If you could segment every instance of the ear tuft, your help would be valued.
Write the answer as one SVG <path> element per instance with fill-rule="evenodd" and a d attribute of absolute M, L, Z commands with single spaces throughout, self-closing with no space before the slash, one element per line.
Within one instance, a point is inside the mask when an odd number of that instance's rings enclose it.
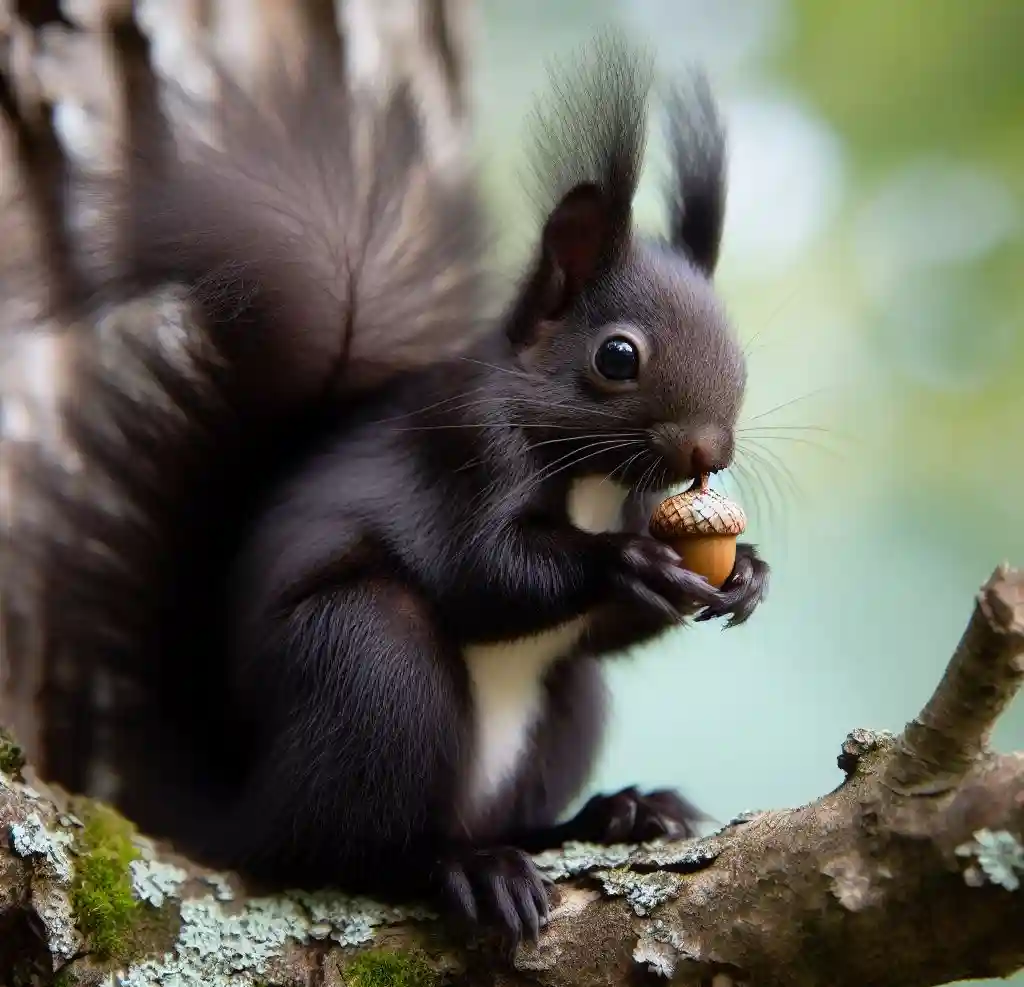
<path fill-rule="evenodd" d="M 665 105 L 673 171 L 669 196 L 670 236 L 673 246 L 687 255 L 708 278 L 712 277 L 717 266 L 724 224 L 726 197 L 726 137 L 708 79 L 702 71 L 693 70 L 688 90 L 678 85 L 668 94 Z"/>
<path fill-rule="evenodd" d="M 566 66 L 552 67 L 550 100 L 537 106 L 533 118 L 532 189 L 545 217 L 539 247 L 540 258 L 530 275 L 510 317 L 509 334 L 516 345 L 527 345 L 541 329 L 540 322 L 561 316 L 630 239 L 633 202 L 637 189 L 646 145 L 648 99 L 653 80 L 653 60 L 647 51 L 631 44 L 622 34 L 611 29 L 599 35 Z"/>

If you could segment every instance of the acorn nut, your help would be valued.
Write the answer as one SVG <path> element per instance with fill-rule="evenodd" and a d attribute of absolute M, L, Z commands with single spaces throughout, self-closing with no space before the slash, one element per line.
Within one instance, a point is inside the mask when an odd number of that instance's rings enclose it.
<path fill-rule="evenodd" d="M 685 568 L 702 576 L 713 586 L 720 588 L 732 572 L 735 563 L 737 538 L 746 529 L 746 517 L 739 505 L 708 487 L 708 476 L 704 476 L 688 489 L 663 501 L 655 511 L 650 522 L 650 531 L 652 536 L 671 545 L 681 557 Z"/>

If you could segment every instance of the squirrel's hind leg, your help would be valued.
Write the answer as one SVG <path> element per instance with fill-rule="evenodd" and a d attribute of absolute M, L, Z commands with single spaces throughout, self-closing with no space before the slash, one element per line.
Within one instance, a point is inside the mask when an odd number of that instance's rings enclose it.
<path fill-rule="evenodd" d="M 468 721 L 467 690 L 456 653 L 450 654 L 427 606 L 414 591 L 393 580 L 368 579 L 317 588 L 275 610 L 266 609 L 246 619 L 236 647 L 232 692 L 233 722 L 242 725 L 251 738 L 246 786 L 231 811 L 235 826 L 197 830 L 196 840 L 212 844 L 205 856 L 223 858 L 223 864 L 274 882 L 335 884 L 357 893 L 383 893 L 406 883 L 420 891 L 415 855 L 438 845 L 451 823 Z"/>
<path fill-rule="evenodd" d="M 521 850 L 483 844 L 462 831 L 459 821 L 460 782 L 470 755 L 472 714 L 467 673 L 461 657 L 417 592 L 394 579 L 367 579 L 315 592 L 251 632 L 244 667 L 239 669 L 241 717 L 256 725 L 257 764 L 236 819 L 235 831 L 220 830 L 221 845 L 210 851 L 227 865 L 275 883 L 333 885 L 346 891 L 394 900 L 426 900 L 479 928 L 500 930 L 512 943 L 534 933 L 548 908 L 544 882 Z"/>

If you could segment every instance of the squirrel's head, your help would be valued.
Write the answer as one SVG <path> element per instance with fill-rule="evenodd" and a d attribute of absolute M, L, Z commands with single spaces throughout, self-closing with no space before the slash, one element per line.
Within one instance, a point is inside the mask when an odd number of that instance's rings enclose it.
<path fill-rule="evenodd" d="M 545 409 L 529 415 L 550 427 L 531 431 L 571 474 L 608 473 L 620 483 L 660 488 L 727 467 L 733 458 L 735 428 L 747 381 L 743 353 L 712 285 L 723 228 L 725 197 L 725 140 L 706 82 L 698 75 L 689 95 L 676 94 L 667 104 L 673 167 L 668 235 L 662 240 L 640 236 L 632 226 L 632 205 L 643 157 L 648 79 L 643 60 L 616 40 L 604 41 L 600 54 L 573 86 L 560 86 L 561 96 L 571 104 L 556 112 L 557 126 L 545 133 L 542 148 L 549 168 L 556 172 L 532 267 L 507 321 L 507 335 L 525 379 L 536 383 L 530 406 L 546 403 Z"/>

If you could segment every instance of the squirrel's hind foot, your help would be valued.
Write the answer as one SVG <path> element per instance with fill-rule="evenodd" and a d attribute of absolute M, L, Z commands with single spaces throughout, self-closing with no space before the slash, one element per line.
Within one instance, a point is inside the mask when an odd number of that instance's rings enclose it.
<path fill-rule="evenodd" d="M 522 940 L 537 941 L 541 925 L 547 921 L 549 910 L 548 895 L 544 880 L 527 853 L 510 846 L 479 849 L 470 849 L 450 856 L 441 862 L 438 872 L 438 887 L 444 906 L 454 918 L 470 928 L 482 932 L 495 930 L 512 953 Z"/>
<path fill-rule="evenodd" d="M 697 835 L 697 825 L 708 817 L 673 790 L 658 790 L 643 794 L 635 787 L 628 787 L 614 794 L 593 796 L 565 826 L 564 839 L 607 845 L 621 843 L 638 843 L 660 838 L 686 839 Z"/>

